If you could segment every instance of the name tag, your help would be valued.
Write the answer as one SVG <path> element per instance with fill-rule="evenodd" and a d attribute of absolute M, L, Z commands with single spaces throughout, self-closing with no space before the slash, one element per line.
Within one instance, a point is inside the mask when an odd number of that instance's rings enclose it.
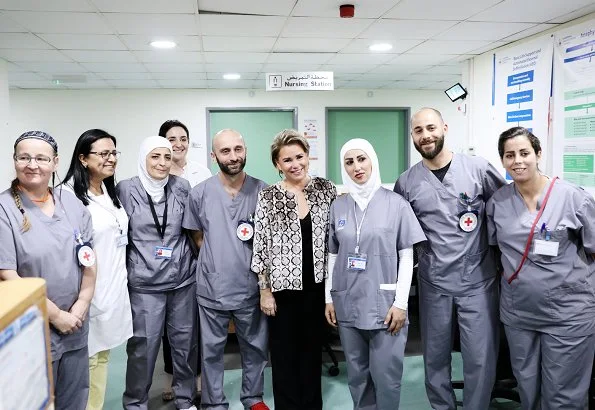
<path fill-rule="evenodd" d="M 366 269 L 367 261 L 367 255 L 365 254 L 349 254 L 347 260 L 347 269 L 352 270 L 359 271 L 363 271 Z"/>
<path fill-rule="evenodd" d="M 117 247 L 122 247 L 127 245 L 128 243 L 128 239 L 127 234 L 119 234 L 116 239 Z"/>
<path fill-rule="evenodd" d="M 155 258 L 158 259 L 171 259 L 173 251 L 173 248 L 168 247 L 156 246 L 155 249 Z"/>
<path fill-rule="evenodd" d="M 559 242 L 555 241 L 549 241 L 538 239 L 536 239 L 534 245 L 534 254 L 540 255 L 551 256 L 557 256 L 558 254 Z"/>

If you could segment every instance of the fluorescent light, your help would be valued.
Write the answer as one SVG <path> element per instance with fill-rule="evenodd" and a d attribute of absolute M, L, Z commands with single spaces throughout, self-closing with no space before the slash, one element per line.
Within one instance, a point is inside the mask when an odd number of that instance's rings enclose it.
<path fill-rule="evenodd" d="M 381 43 L 377 44 L 374 44 L 368 47 L 370 51 L 375 51 L 379 52 L 391 50 L 392 49 L 392 45 L 387 43 Z"/>
<path fill-rule="evenodd" d="M 224 74 L 223 77 L 226 80 L 237 80 L 241 78 L 241 75 L 236 73 L 227 73 L 229 74 Z"/>
<path fill-rule="evenodd" d="M 158 41 L 153 41 L 149 44 L 153 47 L 161 49 L 170 49 L 176 47 L 176 43 L 172 41 L 162 40 Z"/>

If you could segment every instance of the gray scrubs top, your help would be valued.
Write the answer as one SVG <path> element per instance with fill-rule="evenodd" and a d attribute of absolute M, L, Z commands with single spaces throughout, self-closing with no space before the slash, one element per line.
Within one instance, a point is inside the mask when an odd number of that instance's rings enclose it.
<path fill-rule="evenodd" d="M 408 202 L 401 196 L 381 187 L 374 195 L 368 205 L 364 215 L 350 195 L 340 195 L 331 206 L 329 224 L 329 252 L 337 255 L 332 278 L 333 287 L 331 291 L 337 319 L 340 325 L 369 330 L 385 328 L 384 319 L 395 298 L 395 289 L 381 289 L 382 284 L 393 285 L 397 283 L 398 261 L 398 251 L 411 247 L 415 244 L 426 240 L 426 238 Z M 366 271 L 357 271 L 347 268 L 348 255 L 353 254 L 356 246 L 356 212 L 358 224 L 362 226 L 360 235 L 359 252 L 367 255 Z"/>
<path fill-rule="evenodd" d="M 513 327 L 560 335 L 584 336 L 595 333 L 595 263 L 591 255 L 595 252 L 595 201 L 591 195 L 568 181 L 557 180 L 545 208 L 538 222 L 528 256 L 516 279 L 509 285 L 506 279 L 515 272 L 522 258 L 530 230 L 537 214 L 529 212 L 514 184 L 503 187 L 489 201 L 486 208 L 490 244 L 499 246 L 502 253 L 501 259 L 504 270 L 504 276 L 501 282 L 501 293 L 500 316 L 503 323 Z M 551 240 L 559 243 L 557 257 L 534 254 L 535 240 L 541 239 L 541 227 L 544 222 L 551 231 Z M 547 184 L 538 203 L 542 202 L 549 185 Z"/>
<path fill-rule="evenodd" d="M 484 205 L 497 189 L 506 184 L 505 180 L 487 160 L 462 154 L 454 154 L 450 167 L 441 183 L 421 161 L 402 174 L 396 182 L 394 190 L 409 201 L 428 239 L 425 245 L 419 248 L 419 277 L 441 293 L 461 296 L 482 293 L 494 283 L 496 274 L 496 264 L 492 253 L 488 245 Z M 466 193 L 471 200 L 471 208 L 477 211 L 478 221 L 477 227 L 471 232 L 464 232 L 459 225 L 459 214 L 467 209 L 467 205 L 460 198 L 460 193 Z"/>
<path fill-rule="evenodd" d="M 250 271 L 250 264 L 252 256 L 252 241 L 240 241 L 236 233 L 240 221 L 245 221 L 254 216 L 259 191 L 268 185 L 264 182 L 247 175 L 239 193 L 233 199 L 225 190 L 217 174 L 201 183 L 192 189 L 189 200 L 189 211 L 185 216 L 183 225 L 185 229 L 203 232 L 203 242 L 199 255 L 197 267 L 197 289 L 198 303 L 203 306 L 219 310 L 231 310 L 240 309 L 257 303 L 259 295 L 257 275 Z"/>
<path fill-rule="evenodd" d="M 161 292 L 181 288 L 194 282 L 194 276 L 190 266 L 192 258 L 188 236 L 182 228 L 182 222 L 190 189 L 188 181 L 182 178 L 170 175 L 167 187 L 168 217 L 163 241 L 158 233 L 150 207 L 147 194 L 138 177 L 122 181 L 117 186 L 117 193 L 122 205 L 129 217 L 127 257 L 128 284 L 131 289 L 138 292 Z M 156 259 L 155 252 L 157 246 L 174 248 L 171 259 Z M 165 208 L 165 196 L 160 202 L 154 205 L 159 222 L 163 224 L 163 215 Z"/>
<path fill-rule="evenodd" d="M 47 296 L 60 310 L 69 311 L 78 298 L 83 273 L 76 254 L 75 232 L 81 233 L 83 242 L 92 243 L 93 226 L 90 213 L 74 194 L 57 187 L 54 192 L 55 209 L 53 217 L 48 217 L 31 201 L 24 195 L 20 195 L 25 213 L 31 222 L 31 228 L 26 232 L 22 232 L 22 215 L 15 203 L 10 189 L 0 193 L 0 265 L 0 269 L 15 270 L 22 277 L 34 277 L 46 279 Z M 83 348 L 87 345 L 88 327 L 88 320 L 84 320 L 82 328 L 69 335 L 61 335 L 50 325 L 52 361 L 60 360 L 63 353 Z"/>

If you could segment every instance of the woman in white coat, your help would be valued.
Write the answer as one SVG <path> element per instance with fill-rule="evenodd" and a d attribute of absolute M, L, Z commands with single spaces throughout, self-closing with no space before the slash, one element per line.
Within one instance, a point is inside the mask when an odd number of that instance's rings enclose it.
<path fill-rule="evenodd" d="M 97 262 L 97 277 L 95 291 L 89 311 L 89 370 L 90 374 L 88 410 L 99 410 L 103 408 L 107 382 L 109 350 L 122 344 L 132 336 L 132 315 L 128 290 L 126 263 L 126 251 L 128 224 L 128 217 L 116 195 L 114 177 L 117 161 L 120 153 L 116 149 L 116 138 L 101 129 L 91 129 L 83 133 L 77 140 L 70 165 L 64 182 L 87 208 L 91 214 L 93 225 L 93 240 L 98 257 Z"/>

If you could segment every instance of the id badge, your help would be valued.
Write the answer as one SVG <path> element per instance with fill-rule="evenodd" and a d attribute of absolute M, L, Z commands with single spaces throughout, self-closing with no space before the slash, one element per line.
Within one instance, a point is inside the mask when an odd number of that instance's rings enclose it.
<path fill-rule="evenodd" d="M 128 239 L 127 234 L 119 234 L 116 239 L 117 247 L 122 247 L 127 245 L 128 243 Z"/>
<path fill-rule="evenodd" d="M 534 245 L 534 254 L 540 255 L 551 256 L 558 256 L 559 242 L 555 241 L 549 240 L 536 239 Z"/>
<path fill-rule="evenodd" d="M 367 261 L 367 254 L 357 253 L 349 253 L 347 260 L 347 269 L 355 271 L 363 271 L 366 269 Z"/>
<path fill-rule="evenodd" d="M 155 258 L 158 259 L 171 259 L 173 251 L 173 248 L 169 247 L 160 246 L 156 246 L 155 249 Z"/>

